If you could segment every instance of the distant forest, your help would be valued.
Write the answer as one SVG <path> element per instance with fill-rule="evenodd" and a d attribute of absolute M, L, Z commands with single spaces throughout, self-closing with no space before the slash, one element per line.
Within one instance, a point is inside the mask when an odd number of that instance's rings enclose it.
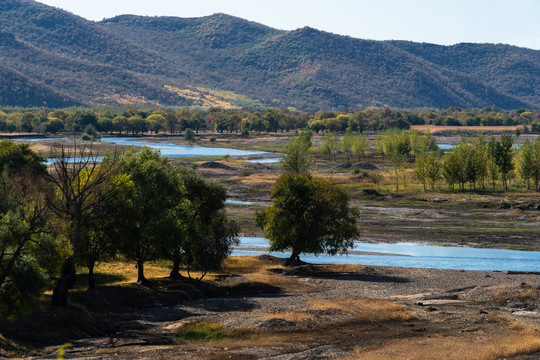
<path fill-rule="evenodd" d="M 371 131 L 375 132 L 390 129 L 408 129 L 413 125 L 478 126 L 508 126 L 523 125 L 523 132 L 540 132 L 540 111 L 530 111 L 523 109 L 509 111 L 492 108 L 477 110 L 465 110 L 453 107 L 445 110 L 425 110 L 418 112 L 384 109 L 368 109 L 355 112 L 333 112 L 329 111 L 305 112 L 282 109 L 269 109 L 258 111 L 252 111 L 217 108 L 125 108 L 82 108 L 60 109 L 36 108 L 0 108 L 0 132 L 7 133 L 20 132 L 37 133 L 83 132 L 88 134 L 105 133 L 141 134 L 146 133 L 181 133 L 189 129 L 196 131 L 214 131 L 222 133 L 241 133 L 246 136 L 252 133 L 277 132 L 286 132 L 308 128 L 317 133 L 322 132 L 344 133 L 348 130 L 355 132 Z"/>

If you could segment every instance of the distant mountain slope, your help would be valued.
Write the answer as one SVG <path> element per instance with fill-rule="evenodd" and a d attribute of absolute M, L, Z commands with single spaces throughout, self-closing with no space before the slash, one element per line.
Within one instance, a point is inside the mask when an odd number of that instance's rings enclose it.
<path fill-rule="evenodd" d="M 540 51 L 501 44 L 479 44 L 463 43 L 452 46 L 448 46 L 400 41 L 393 41 L 393 45 L 440 66 L 466 74 L 470 74 L 502 92 L 518 98 L 523 101 L 538 105 L 538 98 L 540 94 Z"/>
<path fill-rule="evenodd" d="M 67 107 L 80 104 L 68 96 L 57 92 L 47 85 L 30 80 L 20 73 L 0 64 L 0 104 L 6 104 L 12 106 L 30 107 L 37 106 L 51 107 L 55 108 Z"/>
<path fill-rule="evenodd" d="M 285 32 L 224 14 L 195 18 L 120 16 L 97 23 L 31 0 L 1 0 L 0 8 L 0 105 L 26 104 L 39 106 L 52 103 L 64 106 L 73 104 L 142 103 L 180 106 L 220 104 L 228 106 L 293 106 L 302 109 L 335 109 L 377 106 L 408 108 L 427 107 L 443 108 L 454 106 L 469 108 L 492 106 L 509 109 L 523 107 L 540 109 L 540 52 L 506 45 L 474 44 L 460 44 L 451 47 L 398 41 L 371 41 L 336 35 L 308 28 Z"/>

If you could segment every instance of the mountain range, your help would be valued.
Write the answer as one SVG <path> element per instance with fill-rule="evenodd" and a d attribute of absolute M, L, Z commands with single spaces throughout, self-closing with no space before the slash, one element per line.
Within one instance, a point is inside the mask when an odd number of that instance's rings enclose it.
<path fill-rule="evenodd" d="M 291 31 L 280 30 L 224 14 L 197 18 L 151 17 L 124 15 L 97 22 L 90 21 L 60 9 L 48 6 L 32 0 L 1 0 L 0 5 L 0 106 L 45 106 L 49 107 L 90 106 L 112 104 L 145 104 L 174 106 L 271 107 L 290 107 L 315 110 L 340 110 L 362 108 L 371 106 L 401 108 L 480 108 L 492 106 L 504 109 L 528 108 L 540 110 L 540 51 L 501 44 L 474 44 L 466 43 L 448 46 L 402 41 L 382 41 L 366 40 L 333 34 L 306 27 Z"/>

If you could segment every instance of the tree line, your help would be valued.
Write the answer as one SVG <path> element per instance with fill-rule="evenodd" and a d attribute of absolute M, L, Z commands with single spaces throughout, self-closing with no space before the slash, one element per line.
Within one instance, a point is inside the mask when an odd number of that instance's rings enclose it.
<path fill-rule="evenodd" d="M 12 108 L 0 109 L 0 132 L 34 132 L 41 133 L 84 132 L 95 138 L 95 132 L 114 134 L 180 133 L 188 129 L 195 131 L 216 131 L 222 133 L 240 133 L 244 134 L 300 130 L 306 127 L 317 133 L 324 132 L 345 133 L 349 128 L 352 132 L 379 131 L 390 129 L 409 129 L 411 125 L 480 125 L 489 126 L 512 125 L 523 125 L 524 132 L 540 132 L 540 111 L 530 111 L 519 109 L 511 112 L 497 109 L 465 110 L 454 108 L 443 110 L 424 110 L 419 112 L 370 108 L 355 112 L 331 112 L 327 111 L 309 112 L 301 112 L 288 109 L 269 109 L 257 111 L 234 110 L 217 108 L 203 109 L 185 107 L 180 109 L 165 108 L 143 109 L 93 109 L 85 108 L 63 109 L 28 109 Z"/>
<path fill-rule="evenodd" d="M 99 163 L 92 149 L 76 144 L 72 147 L 61 146 L 53 150 L 56 162 L 47 169 L 42 163 L 43 159 L 26 145 L 3 140 L 0 144 L 0 165 L 3 171 L 0 183 L 0 318 L 11 320 L 29 312 L 35 302 L 46 289 L 53 289 L 53 305 L 66 306 L 69 291 L 76 283 L 76 268 L 88 267 L 88 288 L 94 288 L 94 268 L 97 262 L 121 257 L 135 263 L 138 270 L 138 283 L 147 284 L 143 268 L 148 261 L 160 259 L 170 260 L 173 265 L 170 277 L 181 277 L 179 269 L 183 266 L 191 277 L 195 269 L 200 273 L 199 280 L 210 270 L 219 268 L 237 242 L 238 224 L 228 218 L 225 212 L 226 189 L 212 180 L 203 179 L 193 168 L 172 166 L 159 152 L 144 147 L 139 153 L 111 154 Z M 78 156 L 81 160 L 74 163 L 67 159 Z"/>
<path fill-rule="evenodd" d="M 341 139 L 336 133 L 327 133 L 323 138 L 318 150 L 323 156 L 327 155 L 329 160 L 336 160 L 338 154 L 346 154 L 347 161 L 356 156 L 359 161 L 367 156 L 383 156 L 391 167 L 397 191 L 400 187 L 400 182 L 406 187 L 406 170 L 412 165 L 415 179 L 420 182 L 426 191 L 429 186 L 433 191 L 437 182 L 443 180 L 451 190 L 465 190 L 467 183 L 472 190 L 483 189 L 496 190 L 498 183 L 506 191 L 511 178 L 519 180 L 529 189 L 540 190 L 540 136 L 533 141 L 527 138 L 519 146 L 515 145 L 515 136 L 506 133 L 499 137 L 491 136 L 487 138 L 481 134 L 474 138 L 463 137 L 459 144 L 445 152 L 439 148 L 433 135 L 428 132 L 422 133 L 416 131 L 388 130 L 376 134 L 373 149 L 367 136 L 348 131 Z"/>

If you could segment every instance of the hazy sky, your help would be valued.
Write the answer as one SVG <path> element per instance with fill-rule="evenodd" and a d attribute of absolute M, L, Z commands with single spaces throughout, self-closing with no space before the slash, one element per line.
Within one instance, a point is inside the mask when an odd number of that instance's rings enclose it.
<path fill-rule="evenodd" d="M 507 43 L 536 49 L 540 49 L 540 0 L 149 0 L 39 0 L 40 2 L 59 7 L 91 20 L 99 20 L 121 14 L 126 14 L 189 17 L 203 16 L 221 12 L 258 22 L 272 27 L 287 30 L 308 26 L 334 33 L 348 35 L 359 38 L 382 40 L 393 39 L 435 43 L 448 45 L 463 42 Z"/>

